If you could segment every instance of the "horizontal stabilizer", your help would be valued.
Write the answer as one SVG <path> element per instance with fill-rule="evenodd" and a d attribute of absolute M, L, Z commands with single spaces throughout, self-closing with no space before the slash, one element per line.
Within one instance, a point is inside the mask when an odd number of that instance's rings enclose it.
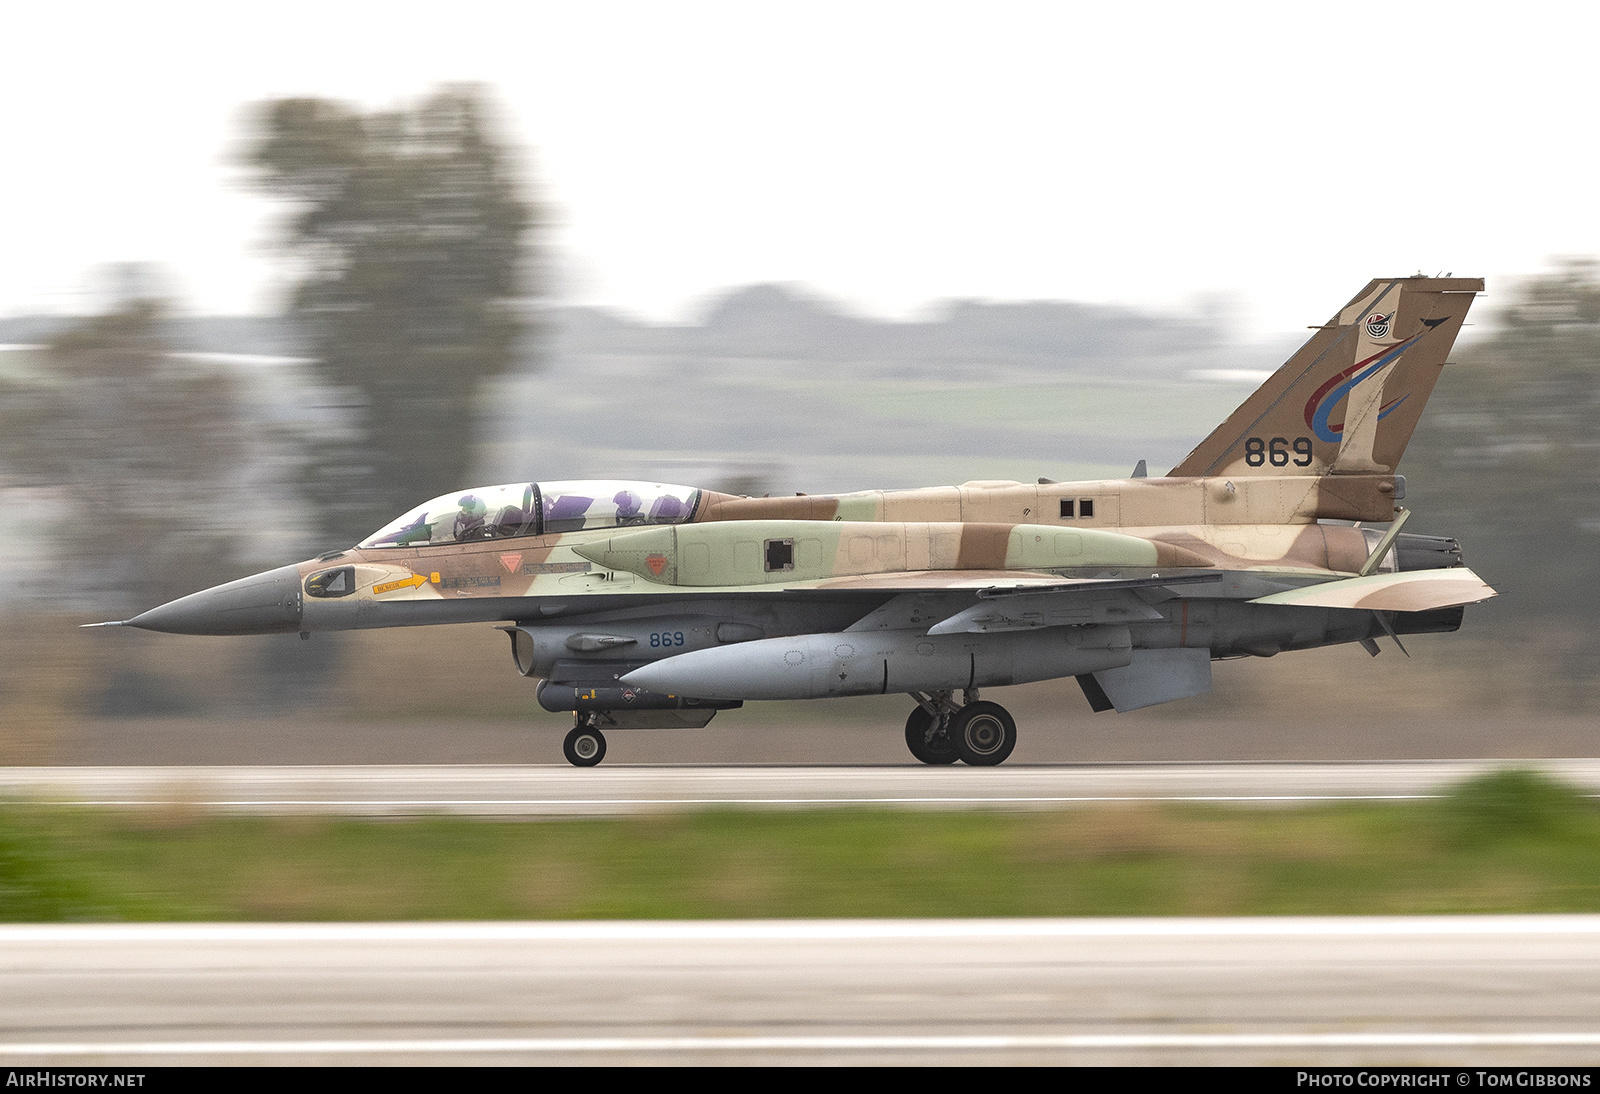
<path fill-rule="evenodd" d="M 1461 567 L 1391 573 L 1344 579 L 1271 594 L 1249 601 L 1253 604 L 1412 612 L 1457 607 L 1480 602 L 1498 595 L 1496 591 L 1469 569 Z"/>

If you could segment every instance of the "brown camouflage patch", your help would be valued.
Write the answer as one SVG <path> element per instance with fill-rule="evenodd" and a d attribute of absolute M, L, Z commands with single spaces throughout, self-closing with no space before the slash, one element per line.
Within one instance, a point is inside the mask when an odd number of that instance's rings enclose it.
<path fill-rule="evenodd" d="M 960 550 L 956 564 L 957 569 L 980 569 L 1005 570 L 1011 533 L 1014 525 L 1009 524 L 969 523 L 962 526 Z"/>
<path fill-rule="evenodd" d="M 744 498 L 706 492 L 692 521 L 697 523 L 733 520 L 766 520 L 770 519 L 831 521 L 838 514 L 839 503 L 837 498 L 829 495 L 759 498 Z"/>

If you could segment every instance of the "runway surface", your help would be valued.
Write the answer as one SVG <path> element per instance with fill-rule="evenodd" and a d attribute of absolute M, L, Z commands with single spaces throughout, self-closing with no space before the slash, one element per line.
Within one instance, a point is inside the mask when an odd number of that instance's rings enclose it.
<path fill-rule="evenodd" d="M 41 767 L 0 769 L 0 796 L 101 806 L 176 807 L 244 814 L 319 813 L 354 815 L 614 815 L 718 807 L 788 808 L 842 806 L 943 809 L 954 808 L 1042 809 L 1103 802 L 1145 800 L 1279 804 L 1344 800 L 1406 800 L 1438 795 L 1472 775 L 1508 767 L 1533 767 L 1594 793 L 1600 793 L 1600 758 L 1526 761 L 1472 760 L 1365 763 L 1236 763 L 1035 765 L 989 768 L 898 766 L 605 766 L 582 770 L 563 765 L 446 765 L 188 767 Z"/>
<path fill-rule="evenodd" d="M 1600 1062 L 1600 915 L 1503 917 L 506 923 L 466 924 L 0 926 L 0 1061 L 10 1064 L 317 1063 L 961 1063 L 1592 1064 Z"/>

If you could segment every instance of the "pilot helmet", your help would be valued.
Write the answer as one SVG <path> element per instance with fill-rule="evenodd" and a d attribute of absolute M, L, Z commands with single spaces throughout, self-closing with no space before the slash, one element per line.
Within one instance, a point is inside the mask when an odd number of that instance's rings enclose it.
<path fill-rule="evenodd" d="M 638 515 L 642 502 L 638 494 L 631 490 L 625 489 L 618 492 L 613 499 L 619 519 L 628 519 Z"/>

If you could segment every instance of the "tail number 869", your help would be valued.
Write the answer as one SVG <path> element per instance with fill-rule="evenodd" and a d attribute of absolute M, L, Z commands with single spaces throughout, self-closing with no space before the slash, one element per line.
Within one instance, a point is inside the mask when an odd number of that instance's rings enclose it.
<path fill-rule="evenodd" d="M 1245 463 L 1251 467 L 1259 467 L 1266 463 L 1279 468 L 1291 463 L 1291 441 L 1283 437 L 1273 437 L 1268 440 L 1258 437 L 1248 437 L 1245 442 Z M 1292 440 L 1293 464 L 1298 467 L 1308 467 L 1312 461 L 1312 438 L 1302 436 Z"/>
<path fill-rule="evenodd" d="M 672 632 L 651 632 L 650 637 L 650 644 L 652 648 L 682 646 L 686 643 L 683 631 L 674 631 Z"/>

